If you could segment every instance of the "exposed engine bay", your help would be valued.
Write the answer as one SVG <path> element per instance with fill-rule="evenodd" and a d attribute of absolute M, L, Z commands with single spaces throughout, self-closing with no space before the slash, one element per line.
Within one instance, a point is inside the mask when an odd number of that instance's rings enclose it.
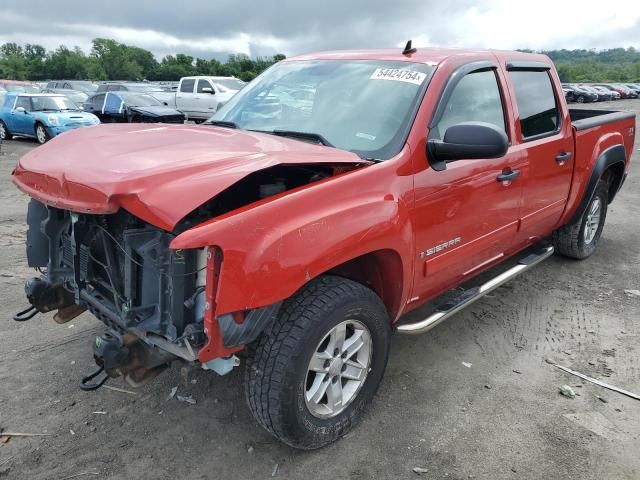
<path fill-rule="evenodd" d="M 160 372 L 174 360 L 197 361 L 197 351 L 207 342 L 207 334 L 203 326 L 208 249 L 176 250 L 170 248 L 171 241 L 180 233 L 196 225 L 243 206 L 331 176 L 344 170 L 334 167 L 302 166 L 276 166 L 250 174 L 186 216 L 176 227 L 175 232 L 168 232 L 143 221 L 122 209 L 113 214 L 95 214 L 77 213 L 45 205 L 37 200 L 31 199 L 28 209 L 27 255 L 29 266 L 38 269 L 42 275 L 28 281 L 25 288 L 31 307 L 13 318 L 17 320 L 29 320 L 35 313 L 58 310 L 53 319 L 62 324 L 88 310 L 109 328 L 103 336 L 97 337 L 93 347 L 95 360 L 101 369 L 83 380 L 83 389 L 97 389 L 107 378 L 123 375 L 130 384 L 136 385 Z M 278 304 L 242 313 L 242 318 L 225 315 L 218 318 L 225 347 L 241 347 L 254 340 L 277 310 Z M 223 366 L 215 365 L 212 369 L 225 374 L 234 364 L 228 358 Z M 107 376 L 97 383 L 88 383 L 104 370 Z"/>

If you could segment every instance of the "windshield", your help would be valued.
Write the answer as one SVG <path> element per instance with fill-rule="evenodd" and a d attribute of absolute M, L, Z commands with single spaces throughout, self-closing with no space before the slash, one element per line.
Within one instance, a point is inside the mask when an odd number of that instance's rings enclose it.
<path fill-rule="evenodd" d="M 387 159 L 398 153 L 403 146 L 411 124 L 411 117 L 415 113 L 434 67 L 428 65 L 399 61 L 316 60 L 312 61 L 290 61 L 276 64 L 247 85 L 213 116 L 210 121 L 232 122 L 239 128 L 270 133 L 276 130 L 293 131 L 320 135 L 335 147 L 351 151 L 365 158 Z"/>
<path fill-rule="evenodd" d="M 34 96 L 32 99 L 32 105 L 33 111 L 49 111 L 72 110 L 78 110 L 78 106 L 74 102 L 67 98 L 62 96 L 58 97 L 42 97 Z"/>
<path fill-rule="evenodd" d="M 41 90 L 36 87 L 28 85 L 19 85 L 5 84 L 4 87 L 7 91 L 11 92 L 24 93 L 39 93 L 40 91 Z"/>
<path fill-rule="evenodd" d="M 224 92 L 233 91 L 237 91 L 243 88 L 247 84 L 237 79 L 229 78 L 231 79 L 217 79 L 213 80 L 214 85 L 218 91 Z"/>
<path fill-rule="evenodd" d="M 128 94 L 124 92 L 117 92 L 128 106 L 136 106 L 140 107 L 155 106 L 164 105 L 159 101 L 150 95 L 142 94 Z"/>

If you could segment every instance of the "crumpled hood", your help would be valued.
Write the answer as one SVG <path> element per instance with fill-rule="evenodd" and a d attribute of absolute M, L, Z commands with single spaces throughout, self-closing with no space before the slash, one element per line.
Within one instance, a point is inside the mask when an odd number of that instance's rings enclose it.
<path fill-rule="evenodd" d="M 110 124 L 87 129 L 78 129 L 56 138 L 22 156 L 13 173 L 13 182 L 27 194 L 45 203 L 59 208 L 88 213 L 113 213 L 122 207 L 147 222 L 170 231 L 185 215 L 250 173 L 281 164 L 358 164 L 364 161 L 351 152 L 271 135 L 211 126 L 181 125 Z"/>
<path fill-rule="evenodd" d="M 182 115 L 182 113 L 175 109 L 165 106 L 129 106 L 128 109 L 134 111 L 151 116 L 159 116 L 157 117 L 165 116 L 169 116 Z"/>

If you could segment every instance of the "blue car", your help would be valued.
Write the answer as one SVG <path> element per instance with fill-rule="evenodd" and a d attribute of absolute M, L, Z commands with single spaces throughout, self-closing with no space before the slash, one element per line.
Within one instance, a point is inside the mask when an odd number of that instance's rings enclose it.
<path fill-rule="evenodd" d="M 65 131 L 82 127 L 100 124 L 99 118 L 90 113 L 84 112 L 73 102 L 63 95 L 53 94 L 6 92 L 4 96 L 4 101 L 0 109 L 0 140 L 10 139 L 14 136 L 23 136 L 32 137 L 42 144 Z"/>

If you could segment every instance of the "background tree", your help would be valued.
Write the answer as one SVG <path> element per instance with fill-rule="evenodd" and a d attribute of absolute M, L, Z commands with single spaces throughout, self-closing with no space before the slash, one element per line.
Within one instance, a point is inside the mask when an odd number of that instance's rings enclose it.
<path fill-rule="evenodd" d="M 185 54 L 168 55 L 158 61 L 151 52 L 145 49 L 120 43 L 112 39 L 97 38 L 92 41 L 92 46 L 89 56 L 78 47 L 71 49 L 61 44 L 56 50 L 47 53 L 43 46 L 33 44 L 19 45 L 15 43 L 6 43 L 0 46 L 0 78 L 28 80 L 69 79 L 109 80 L 158 80 L 175 81 L 184 76 L 197 75 L 234 76 L 246 81 L 250 80 L 273 64 L 285 58 L 281 53 L 272 57 L 260 57 L 253 59 L 244 54 L 231 54 L 225 63 L 212 59 L 195 58 Z"/>

